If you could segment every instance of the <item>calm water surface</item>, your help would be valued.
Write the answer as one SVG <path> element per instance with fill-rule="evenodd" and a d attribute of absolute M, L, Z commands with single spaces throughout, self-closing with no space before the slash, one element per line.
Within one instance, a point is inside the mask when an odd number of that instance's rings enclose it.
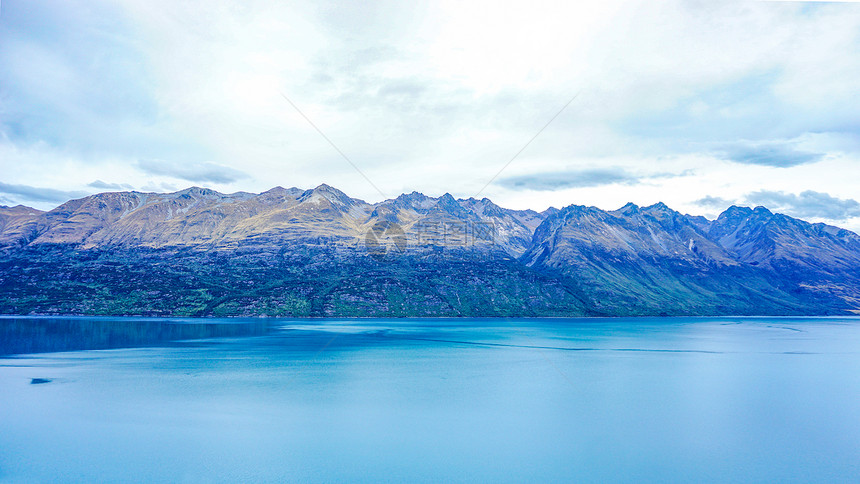
<path fill-rule="evenodd" d="M 359 481 L 496 482 L 860 482 L 860 318 L 664 318 L 536 320 L 274 320 L 262 331 L 260 321 L 206 320 L 214 329 L 190 320 L 0 318 L 0 411 L 0 482 L 355 482 Z M 28 347 L 28 351 L 66 351 L 9 356 L 33 330 L 49 343 Z"/>

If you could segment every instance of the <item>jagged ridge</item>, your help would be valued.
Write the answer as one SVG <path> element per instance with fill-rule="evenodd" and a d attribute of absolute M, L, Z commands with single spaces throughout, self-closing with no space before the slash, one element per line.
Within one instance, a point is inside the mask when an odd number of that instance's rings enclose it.
<path fill-rule="evenodd" d="M 857 312 L 860 304 L 860 237 L 849 231 L 773 213 L 765 208 L 730 207 L 714 221 L 679 213 L 661 203 L 642 208 L 631 203 L 613 212 L 577 205 L 542 212 L 506 210 L 487 199 L 456 199 L 448 193 L 435 199 L 416 192 L 374 204 L 355 199 L 326 184 L 310 190 L 275 188 L 260 194 L 242 193 L 226 194 L 195 187 L 172 193 L 113 192 L 72 200 L 46 213 L 23 206 L 0 208 L 0 313 L 47 312 L 116 314 L 277 315 L 445 315 L 814 314 Z M 406 241 L 405 252 L 379 254 L 378 243 L 393 247 L 384 230 L 394 224 L 401 228 Z M 375 253 L 364 243 L 369 234 L 374 234 Z"/>

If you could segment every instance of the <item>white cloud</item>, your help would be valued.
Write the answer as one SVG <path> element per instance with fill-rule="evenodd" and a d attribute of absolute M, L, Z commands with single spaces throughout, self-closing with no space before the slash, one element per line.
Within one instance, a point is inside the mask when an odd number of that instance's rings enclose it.
<path fill-rule="evenodd" d="M 159 175 L 192 182 L 224 184 L 230 184 L 248 176 L 247 174 L 230 167 L 209 162 L 197 163 L 173 162 L 162 160 L 139 160 L 136 165 L 141 171 L 151 175 Z"/>
<path fill-rule="evenodd" d="M 711 209 L 694 203 L 706 195 L 735 201 L 756 190 L 796 193 L 812 190 L 845 199 L 856 197 L 852 182 L 860 173 L 860 104 L 855 97 L 860 60 L 857 55 L 858 5 L 769 2 L 707 3 L 671 2 L 457 2 L 289 3 L 213 1 L 157 2 L 138 0 L 69 4 L 64 8 L 28 13 L 24 2 L 6 0 L 0 38 L 6 54 L 0 53 L 0 156 L 1 182 L 63 190 L 92 190 L 93 180 L 155 188 L 192 175 L 140 169 L 139 160 L 170 160 L 168 166 L 218 166 L 249 176 L 197 177 L 217 189 L 260 191 L 275 185 L 311 187 L 326 181 L 361 199 L 381 198 L 279 94 L 284 93 L 389 196 L 412 190 L 469 197 L 475 194 L 578 91 L 578 97 L 483 194 L 504 206 L 542 208 L 580 202 L 614 209 L 629 200 L 644 205 L 661 200 L 680 210 L 710 214 Z M 611 187 L 565 185 L 554 191 L 514 190 L 500 180 L 563 172 L 596 173 L 612 168 L 628 174 L 689 173 L 685 177 L 647 178 Z M 794 165 L 783 169 L 722 161 L 726 145 L 741 143 L 748 147 L 772 147 L 770 165 Z M 793 163 L 787 158 L 796 153 L 822 155 L 815 163 Z"/>

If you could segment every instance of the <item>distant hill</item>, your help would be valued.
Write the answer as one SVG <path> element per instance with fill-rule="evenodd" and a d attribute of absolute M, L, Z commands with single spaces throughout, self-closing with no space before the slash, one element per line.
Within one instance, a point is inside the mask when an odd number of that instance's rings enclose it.
<path fill-rule="evenodd" d="M 760 208 L 730 207 L 715 220 L 681 214 L 660 203 L 646 208 L 630 204 L 612 212 L 578 205 L 541 212 L 507 210 L 486 199 L 456 199 L 448 194 L 435 198 L 415 192 L 374 204 L 355 199 L 326 184 L 310 190 L 277 187 L 262 193 L 223 193 L 195 187 L 172 193 L 111 192 L 72 200 L 46 213 L 26 206 L 0 207 L 0 314 L 61 314 L 235 316 L 550 316 L 613 315 L 808 315 L 860 313 L 860 235 L 836 227 L 810 223 Z"/>

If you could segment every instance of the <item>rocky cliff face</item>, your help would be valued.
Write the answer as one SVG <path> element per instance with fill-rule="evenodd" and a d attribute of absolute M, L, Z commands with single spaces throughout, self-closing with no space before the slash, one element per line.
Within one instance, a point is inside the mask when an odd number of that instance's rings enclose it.
<path fill-rule="evenodd" d="M 814 270 L 834 271 L 856 269 L 860 264 L 860 236 L 852 232 L 823 224 L 813 224 L 780 214 L 775 214 L 763 207 L 750 208 L 732 206 L 708 226 L 708 236 L 717 242 L 741 262 L 756 266 L 776 267 L 780 265 L 790 264 Z"/>
<path fill-rule="evenodd" d="M 731 207 L 713 221 L 676 212 L 663 204 L 641 207 L 630 204 L 612 212 L 578 205 L 542 212 L 505 210 L 488 199 L 456 199 L 449 194 L 434 198 L 415 192 L 374 204 L 355 199 L 326 184 L 310 190 L 277 187 L 259 194 L 245 193 L 224 194 L 197 187 L 173 193 L 108 192 L 68 202 L 47 213 L 25 207 L 0 208 L 0 313 L 49 312 L 115 314 L 270 315 L 467 315 L 828 314 L 860 311 L 860 237 L 851 232 L 822 224 L 812 224 L 761 208 Z"/>
<path fill-rule="evenodd" d="M 521 259 L 525 264 L 542 271 L 555 271 L 577 281 L 587 306 L 609 311 L 619 306 L 627 307 L 629 313 L 699 314 L 714 311 L 740 314 L 804 312 L 804 308 L 826 306 L 856 310 L 860 286 L 855 275 L 860 273 L 860 251 L 856 234 L 833 227 L 812 224 L 768 211 L 761 206 L 755 209 L 731 207 L 715 221 L 681 214 L 661 204 L 642 208 L 629 204 L 616 211 L 606 212 L 593 207 L 571 206 L 549 216 L 535 231 L 531 247 Z"/>

